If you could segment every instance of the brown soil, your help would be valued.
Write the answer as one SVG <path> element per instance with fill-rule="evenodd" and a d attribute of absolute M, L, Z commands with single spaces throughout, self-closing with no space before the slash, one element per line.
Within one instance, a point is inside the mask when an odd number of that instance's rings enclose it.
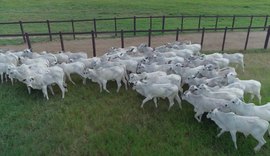
<path fill-rule="evenodd" d="M 246 32 L 228 32 L 226 38 L 225 46 L 225 50 L 243 50 L 244 48 L 246 38 L 247 34 Z M 89 38 L 87 39 L 64 41 L 65 49 L 66 51 L 70 51 L 75 52 L 84 51 L 88 53 L 90 58 L 92 55 L 92 42 Z M 223 36 L 224 33 L 217 33 L 211 32 L 213 33 L 205 33 L 204 41 L 203 46 L 203 51 L 221 51 Z M 114 47 L 121 47 L 121 42 L 120 38 L 111 38 L 107 39 L 101 38 L 96 38 L 96 47 L 97 55 L 99 56 L 105 53 L 109 48 Z M 250 33 L 248 45 L 247 49 L 254 49 L 263 48 L 264 43 L 266 35 L 266 30 L 261 32 L 252 32 Z M 49 51 L 53 52 L 61 50 L 60 41 L 55 41 L 53 42 L 46 42 L 36 43 L 32 44 L 33 50 L 38 52 L 43 51 Z M 152 36 L 152 48 L 166 43 L 175 41 L 175 35 L 162 35 L 160 36 Z M 148 43 L 148 36 L 145 37 L 133 37 L 125 38 L 124 43 L 125 41 L 125 47 L 137 45 L 141 43 Z M 179 39 L 181 41 L 189 40 L 193 43 L 201 43 L 201 33 L 193 33 L 191 34 L 180 34 Z M 0 46 L 0 48 L 4 49 L 21 50 L 27 48 L 26 44 L 22 45 L 16 45 Z"/>

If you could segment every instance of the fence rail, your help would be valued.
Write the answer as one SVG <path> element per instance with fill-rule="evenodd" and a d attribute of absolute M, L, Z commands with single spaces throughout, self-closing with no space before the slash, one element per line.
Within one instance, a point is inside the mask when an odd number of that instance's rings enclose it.
<path fill-rule="evenodd" d="M 136 33 L 143 32 L 148 34 L 148 46 L 151 46 L 152 40 L 152 33 L 155 32 L 160 32 L 158 33 L 165 32 L 174 32 L 176 36 L 175 40 L 178 41 L 179 39 L 179 34 L 180 30 L 178 27 L 177 29 L 163 30 L 162 29 L 158 30 L 150 30 L 152 29 L 144 30 L 126 30 L 110 31 L 106 31 L 96 32 L 93 30 L 89 32 L 60 32 L 62 31 L 55 33 L 32 33 L 16 34 L 4 35 L 0 35 L 0 37 L 8 37 L 6 36 L 13 37 L 21 37 L 25 38 L 27 44 L 27 48 L 32 49 L 31 41 L 30 37 L 45 36 L 59 36 L 60 43 L 61 47 L 60 47 L 62 51 L 65 51 L 64 41 L 63 36 L 66 35 L 89 35 L 89 38 L 90 36 L 92 42 L 93 56 L 96 56 L 96 41 L 95 43 L 96 38 L 95 35 L 98 34 L 113 34 L 116 32 L 121 34 L 120 37 L 121 38 L 120 43 L 121 47 L 124 48 L 125 42 L 125 37 L 124 39 L 125 34 L 130 33 Z M 247 48 L 249 37 L 250 31 L 256 29 L 261 29 L 265 27 L 252 27 L 248 26 L 250 27 L 243 27 L 233 28 L 235 29 L 239 29 L 246 30 L 247 34 L 244 47 L 243 50 L 246 50 Z M 222 43 L 221 51 L 225 51 L 226 37 L 227 31 L 232 28 L 224 27 L 226 28 L 216 28 L 224 32 Z M 200 28 L 199 30 L 201 33 L 201 43 L 200 43 L 203 49 L 204 38 L 206 30 L 207 31 L 212 31 L 216 29 L 214 28 Z M 268 26 L 264 44 L 265 45 L 261 48 L 267 49 L 269 41 L 270 35 L 270 26 Z M 187 29 L 187 31 L 194 31 L 194 29 Z"/>
<path fill-rule="evenodd" d="M 0 22 L 0 26 L 3 25 L 18 25 L 20 33 L 12 34 L 0 34 L 0 38 L 9 37 L 21 37 L 29 49 L 32 49 L 31 42 L 31 37 L 48 37 L 51 42 L 53 37 L 59 37 L 61 46 L 61 50 L 64 51 L 65 49 L 63 37 L 65 35 L 72 35 L 73 39 L 76 39 L 76 35 L 90 35 L 92 42 L 93 56 L 96 56 L 96 45 L 95 40 L 98 35 L 103 35 L 108 34 L 116 36 L 120 35 L 121 41 L 120 45 L 124 48 L 125 42 L 124 38 L 126 33 L 135 36 L 139 33 L 146 33 L 148 36 L 148 45 L 151 46 L 153 33 L 166 33 L 168 32 L 176 34 L 175 40 L 178 41 L 180 32 L 201 32 L 201 46 L 203 47 L 204 40 L 204 36 L 207 31 L 219 31 L 224 32 L 221 50 L 223 51 L 225 47 L 226 41 L 226 35 L 228 31 L 240 30 L 247 31 L 247 37 L 246 35 L 245 45 L 243 49 L 246 50 L 248 44 L 250 31 L 259 30 L 267 30 L 267 34 L 265 38 L 264 47 L 262 48 L 267 49 L 269 40 L 270 32 L 270 28 L 268 25 L 268 15 L 234 15 L 230 16 L 218 15 L 196 15 L 198 16 L 190 15 L 183 15 L 179 16 L 140 16 L 113 18 L 88 19 L 70 20 L 56 20 L 34 21 L 3 22 Z M 35 23 L 41 23 L 47 25 L 47 31 L 42 33 L 26 32 L 26 24 L 33 24 Z M 51 23 L 71 23 L 71 31 L 66 32 L 62 31 L 52 32 Z M 92 29 L 89 29 L 89 31 L 76 31 L 75 22 L 92 22 Z M 98 21 L 113 21 L 113 28 L 109 30 L 102 31 L 97 27 Z M 121 20 L 127 20 L 131 20 L 132 30 L 127 30 L 119 29 L 118 24 Z M 165 27 L 167 23 L 166 19 L 175 19 L 179 22 L 179 26 L 175 29 L 169 29 Z M 195 19 L 197 23 L 196 28 L 185 28 L 185 23 L 184 21 L 189 18 Z M 240 18 L 250 18 L 249 23 L 247 26 L 236 27 L 236 20 Z M 144 30 L 145 29 L 138 29 L 138 19 L 148 19 L 149 28 Z M 202 24 L 204 18 L 214 18 L 214 27 L 203 27 Z M 232 20 L 230 26 L 223 27 L 219 27 L 220 18 L 229 18 Z M 253 24 L 254 18 L 258 18 L 264 18 L 263 26 L 252 26 Z M 153 29 L 154 24 L 153 19 L 160 19 L 160 29 Z"/>
<path fill-rule="evenodd" d="M 23 35 L 26 29 L 29 34 L 35 33 L 28 30 L 27 24 L 44 24 L 45 27 L 47 27 L 47 32 L 41 32 L 44 33 L 49 33 L 49 38 L 52 42 L 52 35 L 60 31 L 64 34 L 66 32 L 61 29 L 54 32 L 53 31 L 51 24 L 56 23 L 66 23 L 70 24 L 69 28 L 73 35 L 73 39 L 76 39 L 76 34 L 81 32 L 76 31 L 78 27 L 75 27 L 76 23 L 83 22 L 91 22 L 93 23 L 87 26 L 92 27 L 88 29 L 89 31 L 93 30 L 96 38 L 99 33 L 98 32 L 108 32 L 114 31 L 114 36 L 116 36 L 122 32 L 118 30 L 124 29 L 119 27 L 120 23 L 124 20 L 130 20 L 129 23 L 131 27 L 129 31 L 132 31 L 134 36 L 141 31 L 137 31 L 138 27 L 140 26 L 139 21 L 141 19 L 147 19 L 149 27 L 143 31 L 148 31 L 148 29 L 152 29 L 154 32 L 153 26 L 159 27 L 163 31 L 159 33 L 169 32 L 168 25 L 170 25 L 167 19 L 174 19 L 178 23 L 176 27 L 180 27 L 180 32 L 198 31 L 196 32 L 202 31 L 202 25 L 203 21 L 207 18 L 213 19 L 213 26 L 209 26 L 205 28 L 205 30 L 210 29 L 214 31 L 224 30 L 224 26 L 220 26 L 221 18 L 225 18 L 231 20 L 231 22 L 229 21 L 227 22 L 231 23 L 231 26 L 227 26 L 230 31 L 236 30 L 235 25 L 236 21 L 243 19 L 250 18 L 248 25 L 244 25 L 243 27 L 251 26 L 254 30 L 253 24 L 254 18 L 263 18 L 260 26 L 259 25 L 260 29 L 266 30 L 267 28 L 269 15 L 209 15 L 180 15 L 176 16 L 144 16 L 122 17 L 104 18 L 82 19 L 60 20 L 49 20 L 29 21 L 7 22 L 0 22 L 0 26 L 5 25 L 18 25 L 18 32 L 21 32 Z M 101 21 L 111 21 L 112 28 L 106 28 L 106 30 L 100 30 L 105 28 L 99 28 L 97 24 Z M 191 29 L 187 28 L 185 21 L 188 19 L 193 19 L 195 23 L 198 23 L 192 25 L 198 28 Z M 15 36 L 11 32 L 6 34 L 0 34 L 0 37 Z M 153 19 L 159 19 L 160 24 L 154 24 Z M 26 39 L 22 36 L 25 43 Z M 211 29 L 214 28 L 214 30 Z"/>

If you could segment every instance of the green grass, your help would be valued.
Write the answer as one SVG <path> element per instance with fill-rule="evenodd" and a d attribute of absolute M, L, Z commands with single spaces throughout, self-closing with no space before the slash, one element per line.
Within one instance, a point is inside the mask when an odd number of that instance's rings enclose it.
<path fill-rule="evenodd" d="M 30 0 L 26 2 L 25 0 L 2 0 L 0 7 L 0 18 L 2 22 L 15 21 L 23 20 L 21 21 L 50 20 L 60 20 L 83 19 L 122 17 L 161 15 L 265 15 L 269 14 L 270 1 L 260 0 L 256 1 L 244 0 L 235 0 L 223 1 L 219 0 L 215 1 L 209 0 L 181 0 L 171 0 L 167 1 L 161 0 L 149 0 L 145 1 L 139 0 L 135 1 L 121 0 L 82 0 L 78 1 L 68 0 L 54 0 L 40 1 Z M 42 24 L 24 24 L 24 32 L 33 33 L 47 32 L 47 23 Z M 71 22 L 67 23 L 52 23 L 51 26 L 52 32 L 72 32 Z M 20 28 L 18 24 L 14 25 L 0 25 L 0 34 L 5 34 L 20 33 Z M 114 30 L 114 21 L 97 21 L 97 31 Z M 89 31 L 93 30 L 93 22 L 75 22 L 75 31 Z M 117 26 L 118 30 L 133 30 L 133 19 L 129 20 L 122 20 L 117 22 Z M 165 29 L 175 29 L 180 26 L 182 20 L 173 18 L 173 19 L 167 18 L 165 24 Z M 184 28 L 197 28 L 198 24 L 198 19 L 194 18 L 185 18 L 184 23 Z M 136 23 L 137 25 L 137 29 L 149 29 L 149 19 L 138 19 Z M 215 23 L 215 18 L 202 18 L 201 27 L 214 27 Z M 218 27 L 231 27 L 232 23 L 232 18 L 219 18 Z M 249 26 L 250 18 L 236 18 L 235 27 Z M 263 26 L 265 18 L 258 17 L 253 19 L 253 26 Z M 153 18 L 153 29 L 161 29 L 162 25 L 162 20 Z"/>
<path fill-rule="evenodd" d="M 56 96 L 49 95 L 50 101 L 45 100 L 40 90 L 34 90 L 31 95 L 28 95 L 25 85 L 17 83 L 13 86 L 9 83 L 1 84 L 0 93 L 0 155 L 208 155 L 254 155 L 253 148 L 258 143 L 250 136 L 245 139 L 244 135 L 238 133 L 237 138 L 239 150 L 235 150 L 229 133 L 226 133 L 218 139 L 214 137 L 218 134 L 217 126 L 209 120 L 203 117 L 202 123 L 198 123 L 194 118 L 193 107 L 183 100 L 183 110 L 180 110 L 176 104 L 168 113 L 168 100 L 159 100 L 159 107 L 156 109 L 153 102 L 146 102 L 144 110 L 139 107 L 144 98 L 130 88 L 127 92 L 122 87 L 119 93 L 115 93 L 116 87 L 115 82 L 109 82 L 108 89 L 112 92 L 109 94 L 105 92 L 99 93 L 99 89 L 98 85 L 88 81 L 87 85 L 82 85 L 80 79 L 73 75 L 76 85 L 69 84 L 65 99 L 61 99 L 59 89 L 55 87 Z M 270 101 L 269 95 L 270 87 L 268 67 L 270 51 L 255 50 L 246 52 L 245 57 L 246 73 L 238 72 L 241 79 L 255 79 L 261 81 L 262 85 L 262 104 Z M 265 136 L 267 143 L 257 155 L 268 155 L 270 151 L 270 138 Z"/>

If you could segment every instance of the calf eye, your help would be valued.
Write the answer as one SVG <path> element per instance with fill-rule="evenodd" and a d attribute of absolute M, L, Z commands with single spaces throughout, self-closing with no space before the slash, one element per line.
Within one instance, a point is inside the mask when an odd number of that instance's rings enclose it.
<path fill-rule="evenodd" d="M 26 79 L 23 79 L 23 81 L 26 81 Z"/>

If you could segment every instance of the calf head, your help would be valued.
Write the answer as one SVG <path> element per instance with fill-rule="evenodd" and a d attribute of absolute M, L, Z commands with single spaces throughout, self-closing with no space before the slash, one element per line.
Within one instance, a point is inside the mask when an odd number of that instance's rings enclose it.
<path fill-rule="evenodd" d="M 215 117 L 217 112 L 219 112 L 217 108 L 215 108 L 215 109 L 209 112 L 208 111 L 207 117 L 208 119 L 212 119 L 212 121 Z"/>
<path fill-rule="evenodd" d="M 234 99 L 233 99 L 229 102 L 224 105 L 221 109 L 223 112 L 228 112 L 233 111 L 233 107 L 236 107 L 240 105 L 241 103 L 240 102 L 241 100 L 237 98 L 236 98 Z"/>

